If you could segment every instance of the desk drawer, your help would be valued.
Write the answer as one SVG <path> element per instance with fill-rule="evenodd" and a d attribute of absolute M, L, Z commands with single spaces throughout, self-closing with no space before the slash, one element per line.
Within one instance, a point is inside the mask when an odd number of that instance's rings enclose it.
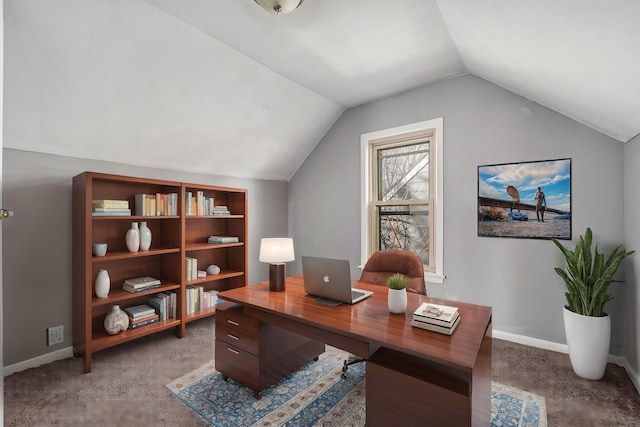
<path fill-rule="evenodd" d="M 234 309 L 222 310 L 216 312 L 216 333 L 218 327 L 225 327 L 230 331 L 240 333 L 257 338 L 259 337 L 259 321 L 253 318 L 244 315 L 241 309 L 232 308 Z"/>
<path fill-rule="evenodd" d="M 218 372 L 242 384 L 255 391 L 261 391 L 259 380 L 259 358 L 238 347 L 233 346 L 226 342 L 216 338 L 215 349 L 215 367 Z"/>
<path fill-rule="evenodd" d="M 225 342 L 234 347 L 237 347 L 250 353 L 256 356 L 259 356 L 259 339 L 244 333 L 235 329 L 229 328 L 225 325 L 216 325 L 216 340 L 220 340 Z"/>

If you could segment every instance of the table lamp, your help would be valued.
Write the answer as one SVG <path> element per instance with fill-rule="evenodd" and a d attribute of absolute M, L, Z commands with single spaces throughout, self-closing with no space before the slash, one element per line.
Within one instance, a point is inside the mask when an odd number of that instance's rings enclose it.
<path fill-rule="evenodd" d="M 284 291 L 285 287 L 285 263 L 295 260 L 294 253 L 293 240 L 290 238 L 263 238 L 261 241 L 259 261 L 270 263 L 269 272 L 269 287 L 270 291 Z"/>

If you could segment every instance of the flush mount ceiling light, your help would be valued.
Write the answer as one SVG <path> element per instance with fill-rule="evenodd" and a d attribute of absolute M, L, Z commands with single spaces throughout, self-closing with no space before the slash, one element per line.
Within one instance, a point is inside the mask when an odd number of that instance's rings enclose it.
<path fill-rule="evenodd" d="M 297 8 L 304 0 L 253 0 L 260 6 L 267 11 L 273 14 L 286 14 L 291 12 Z"/>

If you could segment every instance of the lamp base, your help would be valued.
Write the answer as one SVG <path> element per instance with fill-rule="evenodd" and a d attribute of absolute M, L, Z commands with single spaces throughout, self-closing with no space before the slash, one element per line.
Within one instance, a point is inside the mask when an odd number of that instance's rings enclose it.
<path fill-rule="evenodd" d="M 270 291 L 280 292 L 285 290 L 285 263 L 271 263 L 269 267 L 269 287 Z"/>

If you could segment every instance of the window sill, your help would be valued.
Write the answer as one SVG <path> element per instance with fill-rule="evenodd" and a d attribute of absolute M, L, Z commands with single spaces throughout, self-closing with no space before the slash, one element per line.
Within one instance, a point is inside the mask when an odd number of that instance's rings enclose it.
<path fill-rule="evenodd" d="M 425 281 L 429 283 L 432 283 L 443 284 L 446 277 L 446 276 L 440 274 L 432 273 L 425 273 Z"/>

